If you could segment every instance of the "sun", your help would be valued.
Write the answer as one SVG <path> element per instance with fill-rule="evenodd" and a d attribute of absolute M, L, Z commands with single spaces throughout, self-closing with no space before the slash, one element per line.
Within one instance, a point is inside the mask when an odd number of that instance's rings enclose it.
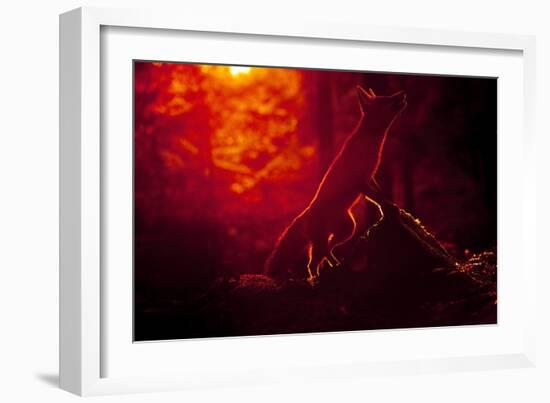
<path fill-rule="evenodd" d="M 235 76 L 249 73 L 251 69 L 251 67 L 241 66 L 230 66 L 229 68 L 231 75 Z"/>

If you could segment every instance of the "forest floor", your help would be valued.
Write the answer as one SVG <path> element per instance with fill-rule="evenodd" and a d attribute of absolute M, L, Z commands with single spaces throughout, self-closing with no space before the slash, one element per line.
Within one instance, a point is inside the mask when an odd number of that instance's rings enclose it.
<path fill-rule="evenodd" d="M 423 227 L 419 220 L 395 206 L 389 205 L 383 221 L 374 229 L 347 246 L 342 267 L 325 271 L 315 284 L 304 279 L 277 281 L 264 275 L 250 274 L 215 279 L 206 289 L 189 291 L 136 301 L 135 318 L 135 341 L 319 332 L 467 325 L 495 324 L 497 320 L 497 270 L 495 249 L 475 254 L 469 254 L 460 259 L 453 256 Z"/>

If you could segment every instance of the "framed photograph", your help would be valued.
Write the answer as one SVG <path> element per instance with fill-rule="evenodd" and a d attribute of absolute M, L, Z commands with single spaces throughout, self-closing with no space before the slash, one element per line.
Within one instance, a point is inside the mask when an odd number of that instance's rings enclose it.
<path fill-rule="evenodd" d="M 535 269 L 532 237 L 535 232 L 533 165 L 531 160 L 534 90 L 534 38 L 526 36 L 308 23 L 282 28 L 276 23 L 204 20 L 161 12 L 83 8 L 60 16 L 60 383 L 63 389 L 82 395 L 327 379 L 384 372 L 394 374 L 532 366 L 534 362 L 534 313 Z"/>

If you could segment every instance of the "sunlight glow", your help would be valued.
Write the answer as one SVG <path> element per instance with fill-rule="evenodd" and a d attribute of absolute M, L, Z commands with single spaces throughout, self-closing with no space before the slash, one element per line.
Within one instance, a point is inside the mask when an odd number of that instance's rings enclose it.
<path fill-rule="evenodd" d="M 251 69 L 250 67 L 242 66 L 230 66 L 230 71 L 231 75 L 236 76 L 241 74 L 245 74 L 249 73 Z"/>

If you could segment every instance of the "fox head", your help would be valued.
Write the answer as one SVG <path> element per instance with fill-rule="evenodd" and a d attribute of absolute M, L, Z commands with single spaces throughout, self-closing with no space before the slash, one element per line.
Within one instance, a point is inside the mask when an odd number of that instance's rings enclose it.
<path fill-rule="evenodd" d="M 362 120 L 369 125 L 384 132 L 388 130 L 395 119 L 399 114 L 407 105 L 405 92 L 401 91 L 389 96 L 377 96 L 372 89 L 364 90 L 361 86 L 357 86 L 357 92 L 362 115 L 362 116 L 367 118 Z"/>

